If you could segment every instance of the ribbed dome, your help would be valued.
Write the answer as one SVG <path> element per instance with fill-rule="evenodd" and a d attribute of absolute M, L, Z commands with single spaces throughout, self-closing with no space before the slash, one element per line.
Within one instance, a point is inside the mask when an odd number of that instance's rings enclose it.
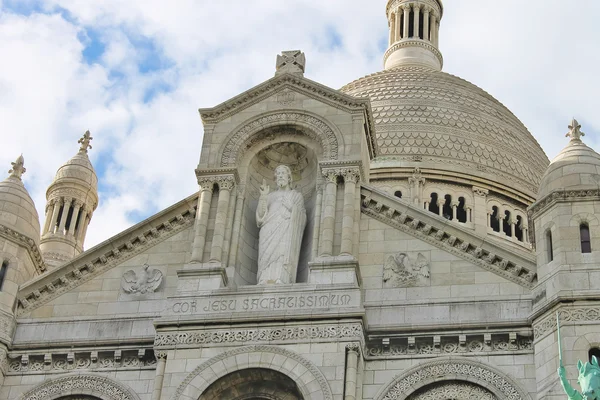
<path fill-rule="evenodd" d="M 541 182 L 537 199 L 539 200 L 556 190 L 570 190 L 597 189 L 600 185 L 600 155 L 577 138 L 570 141 L 567 147 L 560 152 L 551 163 L 543 177 Z M 574 126 L 577 126 L 576 120 Z"/>
<path fill-rule="evenodd" d="M 341 91 L 356 96 L 370 98 L 376 123 L 376 133 L 380 154 L 371 166 L 426 168 L 448 171 L 478 178 L 491 184 L 498 183 L 533 198 L 536 194 L 539 182 L 548 164 L 548 160 L 542 149 L 523 124 L 503 105 L 483 90 L 468 82 L 452 75 L 422 66 L 406 65 L 367 76 L 342 87 Z"/>
<path fill-rule="evenodd" d="M 39 217 L 34 203 L 20 178 L 13 175 L 12 175 L 0 183 L 0 224 L 12 229 L 34 241 L 38 246 L 40 239 L 40 226 Z"/>

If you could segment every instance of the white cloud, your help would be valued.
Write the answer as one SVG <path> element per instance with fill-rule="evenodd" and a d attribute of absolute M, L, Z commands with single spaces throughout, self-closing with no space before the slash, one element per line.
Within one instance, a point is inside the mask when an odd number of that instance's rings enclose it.
<path fill-rule="evenodd" d="M 382 44 L 386 39 L 385 0 L 364 1 L 358 0 L 308 0 L 202 1 L 182 0 L 175 3 L 155 0 L 85 2 L 73 0 L 48 0 L 43 3 L 46 15 L 33 13 L 29 17 L 14 15 L 8 8 L 0 13 L 0 118 L 3 122 L 0 168 L 8 169 L 10 162 L 23 151 L 28 169 L 25 181 L 40 211 L 44 208 L 45 190 L 57 168 L 77 151 L 76 139 L 88 128 L 94 137 L 90 158 L 102 171 L 101 202 L 88 231 L 87 248 L 128 227 L 138 216 L 152 214 L 197 190 L 193 171 L 199 157 L 203 128 L 196 108 L 213 106 L 273 76 L 276 54 L 285 49 L 302 49 L 308 55 L 307 77 L 334 88 L 382 68 Z M 596 144 L 600 125 L 598 94 L 600 89 L 595 70 L 600 61 L 595 48 L 599 31 L 594 22 L 600 14 L 600 4 L 593 0 L 580 1 L 577 7 L 564 7 L 559 0 L 506 1 L 501 4 L 478 0 L 447 2 L 442 26 L 441 45 L 446 61 L 445 70 L 469 80 L 493 94 L 524 121 L 552 158 L 566 143 L 562 136 L 573 113 L 579 117 L 589 135 L 587 143 Z M 106 45 L 105 52 L 90 66 L 83 57 L 87 30 L 94 30 Z M 149 56 L 162 67 L 144 74 L 139 70 Z M 332 31 L 340 40 L 332 50 Z M 149 96 L 149 91 L 159 87 L 169 88 Z"/>

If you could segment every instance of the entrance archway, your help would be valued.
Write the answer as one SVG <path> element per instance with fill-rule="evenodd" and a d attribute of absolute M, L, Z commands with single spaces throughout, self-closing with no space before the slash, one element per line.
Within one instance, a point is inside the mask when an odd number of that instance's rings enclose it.
<path fill-rule="evenodd" d="M 200 396 L 199 400 L 218 400 L 222 399 L 241 400 L 304 400 L 297 385 L 291 378 L 280 372 L 268 369 L 256 368 L 239 370 L 222 377 L 209 386 L 204 393 Z"/>

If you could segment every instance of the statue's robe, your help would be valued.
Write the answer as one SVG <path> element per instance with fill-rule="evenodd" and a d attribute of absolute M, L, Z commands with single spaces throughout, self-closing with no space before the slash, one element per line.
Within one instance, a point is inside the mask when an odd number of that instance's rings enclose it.
<path fill-rule="evenodd" d="M 287 284 L 295 282 L 300 252 L 302 237 L 306 222 L 306 213 L 303 196 L 297 191 L 291 190 L 278 190 L 269 194 L 267 199 L 266 212 L 261 216 L 260 204 L 257 210 L 257 224 L 260 229 L 259 236 L 258 266 L 257 279 L 259 285 L 264 284 L 280 283 Z"/>

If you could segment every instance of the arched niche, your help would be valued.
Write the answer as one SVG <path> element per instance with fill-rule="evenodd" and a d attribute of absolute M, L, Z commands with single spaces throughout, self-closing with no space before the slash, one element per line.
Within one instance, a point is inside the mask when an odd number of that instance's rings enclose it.
<path fill-rule="evenodd" d="M 481 386 L 469 382 L 454 380 L 437 382 L 420 389 L 409 396 L 406 400 L 499 400 L 492 392 Z"/>
<path fill-rule="evenodd" d="M 89 374 L 68 374 L 58 378 L 46 380 L 20 396 L 18 400 L 95 400 L 99 399 L 104 400 L 139 400 L 139 397 L 129 388 L 121 383 L 104 376 Z"/>
<path fill-rule="evenodd" d="M 247 148 L 239 160 L 240 187 L 244 199 L 239 230 L 237 257 L 235 262 L 236 270 L 234 281 L 239 286 L 256 284 L 259 230 L 256 223 L 256 210 L 260 194 L 260 187 L 264 180 L 274 192 L 277 188 L 274 177 L 274 171 L 280 165 L 287 165 L 292 170 L 293 180 L 292 187 L 303 194 L 307 217 L 302 242 L 296 281 L 300 283 L 308 281 L 308 263 L 311 259 L 316 202 L 316 188 L 322 179 L 319 172 L 319 164 L 324 152 L 322 144 L 306 133 L 306 128 L 290 125 L 279 125 L 264 129 L 258 135 L 269 139 L 255 142 L 251 147 Z"/>
<path fill-rule="evenodd" d="M 238 400 L 305 400 L 296 383 L 291 378 L 284 374 L 274 370 L 262 368 L 251 368 L 233 372 L 219 379 L 209 386 L 199 398 L 199 400 L 219 400 L 223 399 Z"/>
<path fill-rule="evenodd" d="M 252 345 L 238 348 L 224 352 L 206 361 L 194 369 L 177 388 L 171 400 L 193 400 L 200 399 L 205 400 L 201 396 L 217 382 L 227 382 L 220 379 L 228 376 L 233 377 L 232 373 L 249 369 L 264 369 L 278 372 L 295 383 L 301 396 L 300 399 L 309 400 L 333 400 L 333 395 L 326 378 L 318 367 L 298 354 L 280 347 L 263 345 Z M 296 400 L 283 398 L 273 400 Z"/>
<path fill-rule="evenodd" d="M 419 364 L 395 377 L 390 383 L 382 388 L 374 398 L 376 400 L 419 400 L 419 397 L 410 397 L 421 393 L 420 391 L 438 382 L 449 381 L 460 381 L 481 387 L 492 394 L 494 400 L 532 400 L 529 396 L 512 378 L 493 367 L 474 360 L 460 357 L 439 357 L 434 360 Z"/>

